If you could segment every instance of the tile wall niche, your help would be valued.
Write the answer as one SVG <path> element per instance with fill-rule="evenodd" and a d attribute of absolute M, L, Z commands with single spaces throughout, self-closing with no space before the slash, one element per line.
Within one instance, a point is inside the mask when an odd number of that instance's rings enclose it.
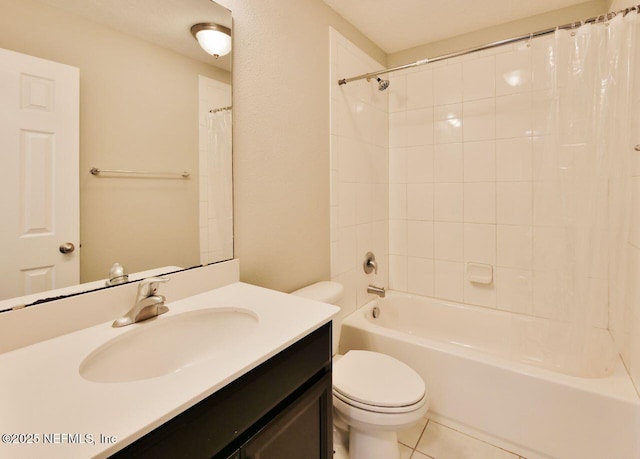
<path fill-rule="evenodd" d="M 543 317 L 555 317 L 552 299 L 559 282 L 547 262 L 558 241 L 554 236 L 553 196 L 544 193 L 554 173 L 545 156 L 545 144 L 551 137 L 546 115 L 551 105 L 551 77 L 545 57 L 553 38 L 547 37 L 476 53 L 392 74 L 389 92 L 389 282 L 392 289 L 459 302 Z M 595 283 L 593 295 L 597 326 L 607 327 L 607 273 L 603 272 Z M 467 262 L 491 265 L 494 281 L 486 285 L 469 282 L 466 277 Z"/>
<path fill-rule="evenodd" d="M 336 31 L 330 29 L 330 45 L 331 73 L 330 77 L 331 113 L 331 278 L 345 286 L 345 297 L 341 304 L 342 308 L 341 316 L 345 316 L 374 297 L 366 293 L 366 285 L 371 284 L 388 287 L 388 131 L 387 92 L 378 92 L 376 83 L 363 80 L 341 86 L 337 84 L 338 79 L 363 74 L 383 67 Z M 366 275 L 362 269 L 365 255 L 369 250 L 375 254 L 379 266 L 377 274 Z"/>

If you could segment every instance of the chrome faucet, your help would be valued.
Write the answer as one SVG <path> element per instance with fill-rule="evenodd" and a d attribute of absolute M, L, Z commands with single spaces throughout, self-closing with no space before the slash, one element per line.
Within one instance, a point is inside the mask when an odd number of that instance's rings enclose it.
<path fill-rule="evenodd" d="M 109 279 L 105 281 L 105 286 L 111 286 L 120 284 L 128 282 L 128 275 L 125 269 L 121 264 L 116 262 L 111 268 L 109 272 Z"/>
<path fill-rule="evenodd" d="M 367 293 L 374 294 L 375 294 L 383 298 L 385 297 L 386 292 L 384 287 L 379 287 L 372 285 L 368 285 L 367 289 Z"/>
<path fill-rule="evenodd" d="M 157 294 L 160 283 L 168 282 L 171 279 L 160 277 L 153 277 L 142 280 L 139 284 L 135 303 L 133 307 L 122 317 L 114 321 L 112 327 L 121 327 L 145 320 L 162 314 L 168 312 L 169 308 L 164 303 L 166 300 L 165 296 Z"/>
<path fill-rule="evenodd" d="M 365 260 L 363 264 L 364 273 L 369 274 L 373 271 L 376 275 L 378 270 L 378 265 L 376 261 L 375 256 L 372 252 L 368 252 L 365 256 Z"/>

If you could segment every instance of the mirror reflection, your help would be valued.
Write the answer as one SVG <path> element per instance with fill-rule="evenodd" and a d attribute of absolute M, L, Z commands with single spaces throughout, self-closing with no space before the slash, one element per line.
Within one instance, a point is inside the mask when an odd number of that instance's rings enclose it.
<path fill-rule="evenodd" d="M 0 233 L 0 310 L 61 294 L 103 287 L 114 263 L 120 263 L 131 280 L 232 258 L 231 110 L 231 53 L 217 58 L 204 52 L 190 31 L 197 23 L 212 23 L 231 30 L 231 12 L 208 0 L 141 0 L 126 3 L 101 0 L 0 0 L 0 46 L 2 54 L 0 61 L 0 129 L 3 139 L 1 159 L 7 180 L 3 181 L 0 202 L 6 223 Z"/>

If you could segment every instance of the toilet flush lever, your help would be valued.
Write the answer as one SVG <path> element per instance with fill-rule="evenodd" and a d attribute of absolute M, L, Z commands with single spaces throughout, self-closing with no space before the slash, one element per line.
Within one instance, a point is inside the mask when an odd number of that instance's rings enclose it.
<path fill-rule="evenodd" d="M 376 260 L 375 261 L 375 256 L 372 252 L 368 252 L 365 256 L 365 260 L 363 264 L 364 273 L 369 274 L 372 272 L 377 273 L 378 266 Z"/>

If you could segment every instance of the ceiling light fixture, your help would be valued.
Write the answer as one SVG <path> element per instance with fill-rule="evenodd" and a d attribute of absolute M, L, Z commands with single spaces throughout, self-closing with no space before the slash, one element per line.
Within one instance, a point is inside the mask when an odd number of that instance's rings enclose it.
<path fill-rule="evenodd" d="M 217 58 L 228 54 L 231 50 L 231 30 L 224 26 L 212 23 L 199 23 L 191 26 L 191 32 L 205 52 Z"/>

